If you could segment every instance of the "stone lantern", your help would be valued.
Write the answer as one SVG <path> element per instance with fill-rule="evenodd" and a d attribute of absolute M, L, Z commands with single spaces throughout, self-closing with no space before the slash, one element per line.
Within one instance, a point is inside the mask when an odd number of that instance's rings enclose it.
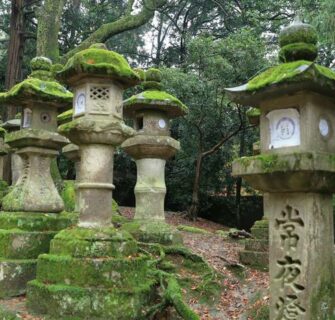
<path fill-rule="evenodd" d="M 113 158 L 114 149 L 126 139 L 134 134 L 134 130 L 124 124 L 122 117 L 122 96 L 123 90 L 139 82 L 138 76 L 131 68 L 122 56 L 106 49 L 104 45 L 98 44 L 75 54 L 67 63 L 64 68 L 58 75 L 71 86 L 74 92 L 73 108 L 74 112 L 73 121 L 61 125 L 58 130 L 78 146 L 81 154 L 80 179 L 77 185 L 79 193 L 79 221 L 77 226 L 63 230 L 55 236 L 50 245 L 50 254 L 39 256 L 36 280 L 30 281 L 27 295 L 28 306 L 34 313 L 43 314 L 59 319 L 67 318 L 90 319 L 139 319 L 144 307 L 149 302 L 155 287 L 155 281 L 149 271 L 152 261 L 139 253 L 136 241 L 125 231 L 114 228 L 112 224 Z"/>
<path fill-rule="evenodd" d="M 72 218 L 59 213 L 63 208 L 63 202 L 58 193 L 50 174 L 50 163 L 56 156 L 60 148 L 67 143 L 67 139 L 57 133 L 57 109 L 66 107 L 72 99 L 72 93 L 68 91 L 53 78 L 51 72 L 51 62 L 48 58 L 38 57 L 32 60 L 31 65 L 33 72 L 27 79 L 16 85 L 8 92 L 0 94 L 0 101 L 23 107 L 23 117 L 20 131 L 13 131 L 6 134 L 5 141 L 11 149 L 15 149 L 22 162 L 22 171 L 18 180 L 10 192 L 3 198 L 2 207 L 4 211 L 0 212 L 0 297 L 5 297 L 19 295 L 25 292 L 27 282 L 35 277 L 37 255 L 48 252 L 50 241 L 56 232 L 74 223 Z"/>
<path fill-rule="evenodd" d="M 113 161 L 114 149 L 126 139 L 134 134 L 134 130 L 124 124 L 122 110 L 122 95 L 124 89 L 137 83 L 139 79 L 136 73 L 132 71 L 124 58 L 99 46 L 83 52 L 71 58 L 59 76 L 72 87 L 74 92 L 73 109 L 73 121 L 60 126 L 58 131 L 66 136 L 75 144 L 79 146 L 81 159 L 80 172 L 80 181 L 77 185 L 78 189 L 80 212 L 79 225 L 84 227 L 105 226 L 111 224 L 112 193 L 113 187 Z M 106 59 L 107 67 L 103 66 Z M 117 63 L 113 64 L 115 58 Z"/>
<path fill-rule="evenodd" d="M 238 159 L 233 164 L 233 175 L 242 176 L 252 187 L 267 193 L 266 205 L 269 222 L 270 238 L 270 284 L 271 298 L 270 319 L 296 319 L 300 320 L 333 319 L 335 312 L 334 272 L 333 255 L 333 217 L 332 194 L 335 190 L 335 141 L 334 137 L 335 123 L 335 72 L 313 62 L 317 56 L 317 34 L 311 26 L 297 20 L 280 33 L 280 64 L 267 70 L 240 87 L 227 89 L 230 98 L 238 103 L 260 107 L 260 155 Z"/>
<path fill-rule="evenodd" d="M 124 110 L 125 116 L 133 119 L 136 136 L 125 141 L 122 146 L 124 150 L 136 160 L 137 170 L 137 180 L 135 188 L 136 204 L 136 208 L 135 219 L 147 221 L 165 221 L 164 208 L 164 201 L 166 192 L 165 177 L 165 168 L 166 160 L 170 159 L 180 148 L 179 142 L 170 137 L 170 119 L 180 116 L 185 115 L 187 111 L 187 107 L 175 97 L 161 90 L 161 72 L 156 69 L 149 69 L 145 75 L 146 79 L 142 86 L 147 90 L 137 95 L 133 96 L 124 102 Z"/>

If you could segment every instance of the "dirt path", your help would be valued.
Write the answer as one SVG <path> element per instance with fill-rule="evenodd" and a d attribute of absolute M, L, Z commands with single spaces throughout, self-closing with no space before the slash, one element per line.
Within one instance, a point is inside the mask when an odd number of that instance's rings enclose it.
<path fill-rule="evenodd" d="M 205 234 L 194 233 L 182 231 L 185 246 L 189 247 L 193 252 L 200 255 L 217 271 L 223 275 L 223 279 L 224 289 L 218 302 L 214 305 L 205 309 L 198 304 L 197 301 L 188 301 L 191 307 L 200 315 L 202 320 L 254 320 L 250 317 L 245 314 L 252 303 L 263 304 L 268 303 L 268 287 L 269 283 L 268 274 L 248 268 L 238 267 L 229 267 L 229 265 L 233 265 L 238 263 L 238 252 L 244 247 L 243 242 L 234 241 L 226 239 L 215 233 L 218 230 L 222 230 L 226 229 L 221 225 L 202 219 L 195 222 L 188 221 L 178 214 L 167 212 L 167 222 L 175 226 L 182 225 L 187 225 L 203 229 L 209 232 Z M 40 320 L 40 318 L 34 317 L 28 314 L 25 307 L 25 297 L 23 296 L 18 298 L 6 300 L 0 300 L 0 304 L 11 310 L 18 312 L 19 317 L 23 319 Z M 132 217 L 134 213 L 133 208 L 121 208 L 121 213 L 125 216 Z"/>

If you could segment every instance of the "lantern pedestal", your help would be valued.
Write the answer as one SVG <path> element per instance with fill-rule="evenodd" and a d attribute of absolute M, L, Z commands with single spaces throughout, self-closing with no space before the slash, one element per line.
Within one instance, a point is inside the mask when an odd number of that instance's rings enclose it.
<path fill-rule="evenodd" d="M 48 252 L 51 239 L 56 235 L 58 231 L 74 224 L 77 218 L 75 215 L 66 213 L 56 214 L 47 214 L 23 212 L 0 212 L 0 269 L 2 275 L 0 279 L 0 297 L 3 298 L 24 294 L 26 290 L 26 283 L 35 278 L 37 258 L 39 254 Z"/>
<path fill-rule="evenodd" d="M 148 257 L 139 253 L 136 241 L 126 232 L 110 227 L 92 229 L 76 227 L 76 228 L 60 231 L 51 243 L 50 254 L 39 256 L 36 280 L 30 282 L 28 286 L 28 307 L 38 314 L 47 314 L 58 319 L 75 316 L 81 319 L 87 318 L 94 319 L 118 319 L 122 320 L 137 319 L 144 306 L 149 304 L 154 297 L 156 281 L 149 271 L 152 263 Z"/>

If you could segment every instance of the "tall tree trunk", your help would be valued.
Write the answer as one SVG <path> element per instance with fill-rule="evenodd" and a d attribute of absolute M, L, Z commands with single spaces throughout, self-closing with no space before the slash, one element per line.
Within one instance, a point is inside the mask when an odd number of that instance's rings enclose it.
<path fill-rule="evenodd" d="M 236 224 L 237 228 L 241 228 L 241 196 L 242 182 L 242 178 L 238 176 L 236 183 L 236 196 L 235 200 L 236 216 Z M 240 145 L 239 156 L 241 157 L 244 155 L 245 151 L 245 134 L 246 132 L 244 122 L 245 124 L 245 114 L 244 112 L 242 116 L 243 122 L 243 126 L 240 135 Z"/>
<path fill-rule="evenodd" d="M 191 206 L 188 213 L 189 217 L 194 221 L 197 219 L 199 210 L 199 197 L 200 181 L 202 164 L 203 156 L 202 152 L 200 152 L 197 157 L 195 177 L 193 185 L 192 200 Z"/>
<path fill-rule="evenodd" d="M 24 8 L 25 0 L 12 0 L 11 10 L 10 31 L 10 36 L 8 52 L 8 59 L 7 64 L 5 84 L 5 88 L 8 90 L 14 85 L 21 80 L 22 76 L 22 64 L 24 49 L 24 27 L 25 23 L 24 14 Z M 19 112 L 18 108 L 14 106 L 7 106 L 7 112 L 5 112 L 4 117 L 5 120 L 14 118 L 17 112 Z"/>
<path fill-rule="evenodd" d="M 63 10 L 64 4 L 64 0 L 45 0 L 44 5 L 40 8 L 38 16 L 37 44 L 37 56 L 44 56 L 50 58 L 54 63 L 58 62 L 59 58 L 59 54 L 58 35 L 60 30 L 61 22 L 61 15 Z"/>

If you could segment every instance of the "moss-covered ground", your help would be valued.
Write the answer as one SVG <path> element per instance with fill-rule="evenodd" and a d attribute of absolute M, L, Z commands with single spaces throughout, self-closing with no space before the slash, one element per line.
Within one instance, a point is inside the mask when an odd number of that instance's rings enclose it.
<path fill-rule="evenodd" d="M 150 254 L 153 258 L 159 261 L 158 267 L 159 291 L 159 299 L 151 311 L 157 315 L 151 319 L 199 319 L 207 319 L 211 320 L 222 319 L 243 319 L 256 320 L 263 320 L 267 312 L 268 296 L 267 290 L 268 282 L 266 273 L 246 268 L 237 270 L 233 265 L 238 261 L 238 251 L 244 247 L 242 243 L 221 237 L 216 231 L 225 229 L 220 225 L 201 219 L 194 223 L 186 220 L 180 216 L 167 214 L 167 222 L 171 225 L 177 226 L 182 225 L 187 226 L 186 230 L 181 231 L 185 246 L 175 245 L 152 245 L 145 243 L 138 243 L 142 255 Z M 16 298 L 5 301 L 0 299 L 0 307 L 13 312 L 22 318 L 40 320 L 44 318 L 34 316 L 28 313 L 24 306 L 24 298 Z M 114 215 L 113 221 L 120 228 L 133 217 L 133 209 L 120 207 L 122 216 Z M 188 232 L 194 228 L 206 231 L 200 233 Z"/>

